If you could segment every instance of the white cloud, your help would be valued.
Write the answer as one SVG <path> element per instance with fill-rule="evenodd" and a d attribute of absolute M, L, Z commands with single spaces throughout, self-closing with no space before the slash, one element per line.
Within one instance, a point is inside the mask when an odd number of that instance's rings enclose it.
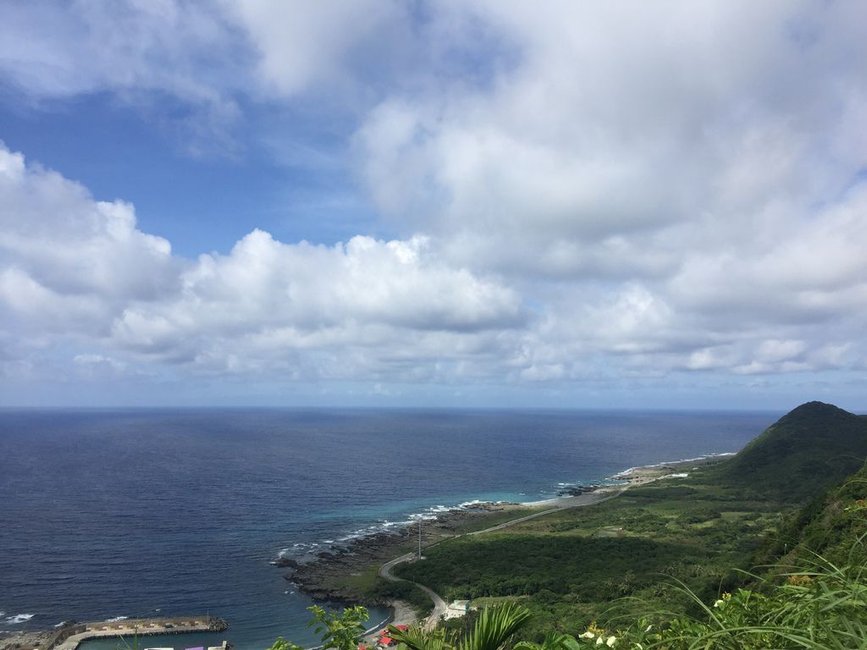
<path fill-rule="evenodd" d="M 132 372 L 140 363 L 194 374 L 375 381 L 389 391 L 389 382 L 587 385 L 620 376 L 652 381 L 681 373 L 694 377 L 849 371 L 867 366 L 863 333 L 867 325 L 867 43 L 861 33 L 867 10 L 857 3 L 726 2 L 678 3 L 529 4 L 499 0 L 455 3 L 329 2 L 295 5 L 258 1 L 241 3 L 77 3 L 62 11 L 45 5 L 3 7 L 0 73 L 35 101 L 105 91 L 144 104 L 166 95 L 211 117 L 206 132 L 244 118 L 239 106 L 251 104 L 327 114 L 317 125 L 341 134 L 352 130 L 351 162 L 364 189 L 397 234 L 391 242 L 360 234 L 334 246 L 280 242 L 254 225 L 229 253 L 186 260 L 172 256 L 168 242 L 138 230 L 130 204 L 96 202 L 82 186 L 0 150 L 0 304 L 10 324 L 0 338 L 13 364 L 33 349 L 55 350 L 58 333 L 79 342 L 65 353 L 80 366 Z"/>
<path fill-rule="evenodd" d="M 313 3 L 288 3 L 272 0 L 244 0 L 239 2 L 223 2 L 226 12 L 242 25 L 258 55 L 255 65 L 256 77 L 266 95 L 291 97 L 313 89 L 355 85 L 367 66 L 380 68 L 389 66 L 389 55 L 395 48 L 395 39 L 406 39 L 406 10 L 402 4 L 391 0 L 324 0 Z"/>
<path fill-rule="evenodd" d="M 335 246 L 281 243 L 259 229 L 240 240 L 228 255 L 209 254 L 192 261 L 172 257 L 168 241 L 139 231 L 131 205 L 95 201 L 83 187 L 54 172 L 26 164 L 22 155 L 2 149 L 0 153 L 0 307 L 4 314 L 3 338 L 11 364 L 38 349 L 68 352 L 70 361 L 93 376 L 105 376 L 107 371 L 138 373 L 141 362 L 184 364 L 196 372 L 247 373 L 298 377 L 359 377 L 371 372 L 421 378 L 453 376 L 462 360 L 492 355 L 484 342 L 525 325 L 526 317 L 520 295 L 496 281 L 444 263 L 423 236 L 387 242 L 360 235 Z M 415 366 L 431 361 L 431 366 L 420 372 Z"/>
<path fill-rule="evenodd" d="M 172 300 L 129 307 L 113 324 L 113 337 L 121 346 L 161 355 L 179 354 L 182 360 L 196 359 L 203 350 L 209 350 L 208 359 L 244 351 L 251 356 L 274 356 L 289 351 L 351 347 L 372 348 L 375 355 L 382 355 L 389 346 L 396 348 L 409 337 L 416 344 L 432 332 L 468 333 L 521 326 L 523 319 L 519 297 L 512 291 L 460 269 L 444 267 L 429 253 L 424 239 L 384 242 L 361 236 L 333 247 L 280 243 L 263 231 L 255 231 L 240 240 L 228 256 L 204 255 L 181 275 L 182 289 Z M 411 356 L 426 356 L 420 350 Z"/>
<path fill-rule="evenodd" d="M 449 80 L 432 92 L 389 97 L 371 113 L 355 142 L 371 195 L 385 212 L 441 237 L 458 262 L 554 276 L 643 278 L 649 273 L 672 273 L 689 248 L 724 250 L 786 226 L 785 220 L 763 223 L 759 217 L 775 205 L 802 218 L 806 209 L 841 192 L 865 163 L 863 150 L 843 144 L 855 139 L 865 93 L 862 39 L 847 24 L 857 18 L 851 5 L 828 8 L 788 3 L 628 4 L 579 5 L 558 2 L 530 7 L 519 3 L 493 2 L 449 7 L 453 11 L 474 12 L 502 29 L 519 54 L 516 65 L 500 74 L 492 86 L 466 89 Z"/>
<path fill-rule="evenodd" d="M 137 231 L 134 212 L 131 206 L 122 202 L 96 202 L 83 186 L 38 166 L 27 166 L 22 155 L 0 146 L 0 294 L 8 325 L 37 337 L 45 331 L 94 335 L 107 332 L 107 322 L 130 300 L 151 300 L 173 290 L 178 262 L 171 257 L 169 241 Z"/>

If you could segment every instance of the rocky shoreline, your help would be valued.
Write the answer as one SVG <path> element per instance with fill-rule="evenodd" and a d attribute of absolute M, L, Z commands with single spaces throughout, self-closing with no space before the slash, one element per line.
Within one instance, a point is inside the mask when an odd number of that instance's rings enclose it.
<path fill-rule="evenodd" d="M 386 531 L 356 538 L 341 546 L 322 551 L 307 559 L 278 558 L 271 563 L 276 567 L 289 570 L 282 576 L 300 591 L 319 601 L 326 602 L 356 602 L 370 597 L 353 587 L 351 579 L 400 555 L 418 548 L 419 538 L 418 522 Z M 471 529 L 484 527 L 484 523 L 503 513 L 514 513 L 517 517 L 524 511 L 531 512 L 533 508 L 522 504 L 498 502 L 473 504 L 438 513 L 435 518 L 421 520 L 421 547 L 427 547 Z M 368 604 L 391 604 L 386 602 L 372 603 Z"/>
<path fill-rule="evenodd" d="M 353 578 L 362 578 L 364 573 L 376 572 L 382 564 L 418 548 L 418 527 L 415 523 L 354 539 L 341 546 L 337 546 L 300 559 L 280 557 L 271 562 L 276 568 L 286 570 L 283 577 L 300 591 L 321 602 L 346 604 L 363 602 L 392 607 L 396 604 L 389 597 L 373 602 L 368 592 L 353 585 Z M 426 547 L 457 535 L 546 510 L 590 504 L 582 500 L 593 494 L 601 499 L 611 497 L 608 493 L 666 478 L 685 477 L 689 471 L 724 460 L 730 454 L 719 454 L 699 458 L 675 461 L 628 469 L 611 477 L 612 483 L 563 486 L 556 498 L 532 503 L 486 502 L 474 503 L 437 513 L 434 518 L 421 520 L 421 546 Z M 46 646 L 46 642 L 56 634 L 56 630 L 29 630 L 0 633 L 0 650 L 15 650 Z M 407 606 L 402 603 L 403 617 L 409 619 Z"/>
<path fill-rule="evenodd" d="M 321 602 L 391 605 L 390 601 L 371 602 L 370 593 L 353 585 L 353 578 L 358 578 L 398 556 L 416 550 L 419 542 L 417 525 L 409 523 L 405 526 L 357 538 L 344 545 L 317 553 L 310 559 L 279 558 L 271 563 L 277 567 L 290 570 L 283 576 L 300 591 Z M 721 454 L 630 468 L 609 478 L 610 483 L 565 486 L 559 490 L 557 498 L 531 503 L 476 503 L 435 514 L 435 518 L 422 520 L 421 543 L 423 548 L 474 529 L 479 530 L 495 523 L 495 518 L 503 521 L 547 509 L 567 508 L 592 494 L 620 490 L 666 478 L 684 478 L 689 471 L 720 462 L 729 454 Z"/>
<path fill-rule="evenodd" d="M 0 633 L 0 650 L 28 650 L 38 648 L 47 648 L 56 634 L 56 630 L 38 630 L 34 631 L 26 631 L 4 632 Z"/>

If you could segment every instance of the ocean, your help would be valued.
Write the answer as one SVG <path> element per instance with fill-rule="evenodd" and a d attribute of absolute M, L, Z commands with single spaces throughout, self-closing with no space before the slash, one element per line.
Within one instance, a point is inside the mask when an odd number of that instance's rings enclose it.
<path fill-rule="evenodd" d="M 412 516 L 474 500 L 534 501 L 555 496 L 562 485 L 595 483 L 628 467 L 738 450 L 777 418 L 777 413 L 731 412 L 444 410 L 338 410 L 224 409 L 182 410 L 6 410 L 0 410 L 0 630 L 46 629 L 65 621 L 210 613 L 225 618 L 231 626 L 224 634 L 147 639 L 146 645 L 185 647 L 230 640 L 238 650 L 262 650 L 280 635 L 303 645 L 315 645 L 315 638 L 306 626 L 311 601 L 293 588 L 269 562 L 281 554 L 294 558 L 407 520 Z M 81 650 L 107 650 L 120 646 L 117 640 L 85 643 Z M 372 623 L 387 612 L 372 610 Z"/>

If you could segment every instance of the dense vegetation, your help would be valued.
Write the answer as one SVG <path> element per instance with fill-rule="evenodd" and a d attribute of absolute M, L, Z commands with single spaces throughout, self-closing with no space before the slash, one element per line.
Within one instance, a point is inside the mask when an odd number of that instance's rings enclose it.
<path fill-rule="evenodd" d="M 477 605 L 493 606 L 498 615 L 484 613 L 430 635 L 417 630 L 398 636 L 410 650 L 494 650 L 507 641 L 477 629 L 508 612 L 520 614 L 515 650 L 576 650 L 583 645 L 636 648 L 867 648 L 867 464 L 867 420 L 817 401 L 797 408 L 771 427 L 732 460 L 691 474 L 687 479 L 670 479 L 630 490 L 619 497 L 590 507 L 562 511 L 481 536 L 451 539 L 426 550 L 427 559 L 401 567 L 398 575 L 427 585 L 447 598 L 472 598 Z M 473 639 L 485 639 L 488 645 L 475 647 Z M 500 632 L 508 628 L 501 619 Z"/>
<path fill-rule="evenodd" d="M 522 632 L 524 638 L 540 641 L 551 631 L 576 635 L 594 621 L 610 626 L 660 609 L 694 616 L 701 612 L 700 602 L 714 602 L 719 594 L 749 585 L 752 579 L 742 572 L 779 559 L 803 542 L 822 550 L 851 543 L 857 525 L 833 491 L 799 511 L 795 505 L 863 465 L 867 450 L 867 420 L 831 406 L 814 402 L 799 407 L 773 425 L 732 460 L 691 474 L 687 479 L 671 479 L 632 489 L 615 499 L 591 507 L 567 510 L 480 537 L 466 537 L 444 542 L 426 551 L 427 560 L 399 567 L 399 576 L 428 585 L 446 598 L 470 598 L 484 605 L 517 599 L 535 615 Z M 834 539 L 818 544 L 825 531 L 836 531 Z M 838 524 L 829 526 L 829 516 Z"/>
<path fill-rule="evenodd" d="M 855 415 L 832 405 L 819 402 L 809 402 L 798 407 L 786 415 L 755 439 L 733 458 L 709 473 L 707 479 L 753 491 L 762 498 L 788 503 L 800 504 L 814 497 L 859 469 L 867 456 L 867 418 Z"/>
<path fill-rule="evenodd" d="M 733 568 L 747 566 L 761 544 L 761 539 L 779 523 L 779 503 L 748 501 L 719 487 L 692 482 L 688 489 L 669 480 L 652 486 L 631 489 L 619 497 L 592 507 L 564 511 L 485 536 L 460 538 L 440 544 L 426 552 L 427 560 L 399 567 L 399 576 L 428 585 L 446 598 L 471 598 L 486 604 L 516 597 L 535 614 L 521 634 L 539 642 L 549 631 L 576 634 L 594 620 L 607 623 L 625 615 L 638 616 L 648 608 L 677 608 L 682 611 L 693 611 L 696 603 L 670 587 L 663 575 L 683 582 L 703 599 L 714 599 L 721 590 L 733 588 L 743 579 Z M 631 600 L 612 602 L 631 595 Z"/>
<path fill-rule="evenodd" d="M 867 463 L 859 471 L 814 499 L 800 510 L 790 514 L 784 521 L 777 535 L 768 540 L 759 557 L 765 565 L 774 562 L 783 567 L 801 562 L 817 554 L 836 565 L 867 565 L 867 545 L 861 543 L 853 544 L 865 531 L 865 518 L 867 514 Z"/>
<path fill-rule="evenodd" d="M 760 583 L 753 589 L 739 589 L 732 593 L 725 593 L 713 603 L 703 603 L 687 590 L 682 591 L 700 605 L 699 615 L 672 615 L 660 612 L 607 629 L 591 622 L 580 634 L 570 635 L 550 631 L 540 643 L 524 641 L 514 643 L 515 637 L 533 617 L 528 609 L 514 603 L 484 608 L 466 628 L 427 630 L 417 627 L 406 630 L 390 629 L 391 636 L 400 643 L 398 650 L 498 650 L 508 647 L 518 650 L 579 650 L 583 647 L 627 648 L 634 650 L 657 648 L 671 650 L 702 648 L 741 650 L 765 650 L 769 648 L 805 648 L 813 650 L 829 650 L 867 647 L 867 576 L 864 565 L 835 566 L 821 558 L 802 570 L 786 574 L 782 583 Z M 316 625 L 325 647 L 340 650 L 355 650 L 361 635 L 360 621 L 367 615 L 363 608 L 351 608 L 338 615 L 328 615 L 320 608 L 312 608 Z M 279 639 L 270 650 L 301 650 L 298 646 Z"/>

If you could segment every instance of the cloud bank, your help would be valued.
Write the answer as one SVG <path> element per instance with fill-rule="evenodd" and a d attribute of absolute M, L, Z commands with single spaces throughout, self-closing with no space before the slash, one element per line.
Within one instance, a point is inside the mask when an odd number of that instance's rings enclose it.
<path fill-rule="evenodd" d="M 173 255 L 169 241 L 138 229 L 134 208 L 124 201 L 98 201 L 84 186 L 0 148 L 0 364 L 9 383 L 52 375 L 196 381 L 352 382 L 366 386 L 540 387 L 560 393 L 690 385 L 760 387 L 777 380 L 815 390 L 827 383 L 860 391 L 867 359 L 867 88 L 867 45 L 859 32 L 866 9 L 854 3 L 609 3 L 594 5 L 487 2 L 453 3 L 325 2 L 302 7 L 259 2 L 76 4 L 63 11 L 43 5 L 5 7 L 6 31 L 30 36 L 0 40 L 0 76 L 35 105 L 104 91 L 135 105 L 163 95 L 191 108 L 201 131 L 231 141 L 251 106 L 316 106 L 347 135 L 343 154 L 363 194 L 398 237 L 386 241 L 361 233 L 335 245 L 279 241 L 253 224 L 227 254 L 205 253 L 195 260 Z"/>

